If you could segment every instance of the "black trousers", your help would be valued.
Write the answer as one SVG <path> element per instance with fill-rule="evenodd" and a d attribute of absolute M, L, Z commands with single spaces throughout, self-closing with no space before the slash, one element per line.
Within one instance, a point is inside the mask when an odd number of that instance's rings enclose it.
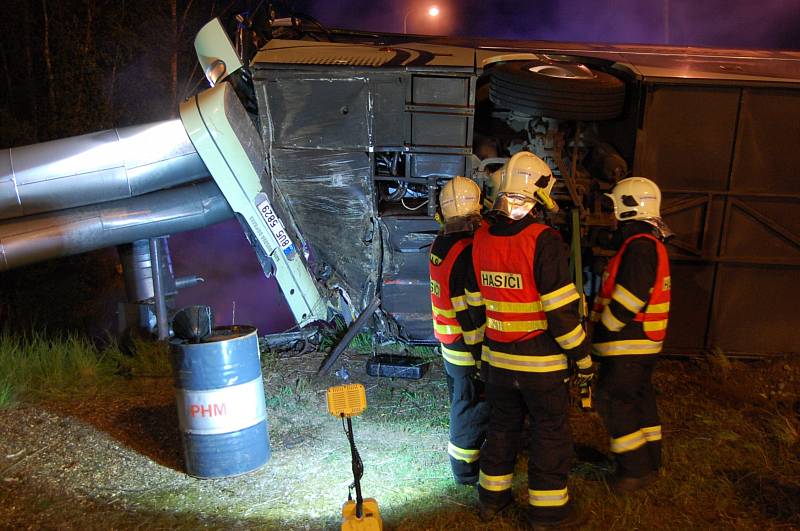
<path fill-rule="evenodd" d="M 649 355 L 640 357 L 632 356 L 625 358 L 604 358 L 600 360 L 596 407 L 603 420 L 611 439 L 611 450 L 617 460 L 618 472 L 621 476 L 638 478 L 658 470 L 661 465 L 661 426 L 657 408 L 655 391 L 652 384 L 652 375 L 658 357 Z"/>
<path fill-rule="evenodd" d="M 531 436 L 528 451 L 528 470 L 529 504 L 536 518 L 544 520 L 559 520 L 569 512 L 567 489 L 567 480 L 573 455 L 572 439 L 568 419 L 569 394 L 567 384 L 559 379 L 548 378 L 542 385 L 532 389 L 515 387 L 508 387 L 487 383 L 486 395 L 491 409 L 488 434 L 481 456 L 481 479 L 479 487 L 479 498 L 484 505 L 503 505 L 512 499 L 511 480 L 522 437 L 523 426 L 526 415 L 530 417 Z"/>
<path fill-rule="evenodd" d="M 450 436 L 448 448 L 452 470 L 456 481 L 463 483 L 474 483 L 478 480 L 480 450 L 486 436 L 489 409 L 483 395 L 483 384 L 478 377 L 476 368 L 453 365 L 445 360 L 445 364 L 450 402 Z"/>

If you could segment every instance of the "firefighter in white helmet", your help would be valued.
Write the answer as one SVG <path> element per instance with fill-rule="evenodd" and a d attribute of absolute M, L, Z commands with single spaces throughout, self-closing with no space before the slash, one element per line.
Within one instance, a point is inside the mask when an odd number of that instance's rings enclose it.
<path fill-rule="evenodd" d="M 483 306 L 472 269 L 471 253 L 473 233 L 481 223 L 481 190 L 472 179 L 456 176 L 444 185 L 439 196 L 439 203 L 443 221 L 442 230 L 432 244 L 430 255 L 430 285 L 434 330 L 435 335 L 440 342 L 445 365 L 451 402 L 448 452 L 455 480 L 462 484 L 476 484 L 478 477 L 480 448 L 485 438 L 488 409 L 482 398 L 482 384 L 478 378 L 478 369 L 484 322 Z"/>
<path fill-rule="evenodd" d="M 610 447 L 617 463 L 617 471 L 608 481 L 614 492 L 627 492 L 645 487 L 656 480 L 661 461 L 661 428 L 652 381 L 652 373 L 665 338 L 669 312 L 671 283 L 668 256 L 663 242 L 672 234 L 660 218 L 661 191 L 653 181 L 640 177 L 632 177 L 620 181 L 607 196 L 611 199 L 618 224 L 616 235 L 619 245 L 617 253 L 610 261 L 605 272 L 601 289 L 596 297 L 591 317 L 594 324 L 592 353 L 599 362 L 597 406 L 610 436 Z"/>
<path fill-rule="evenodd" d="M 573 450 L 568 418 L 569 393 L 567 383 L 569 360 L 576 362 L 582 379 L 588 383 L 593 374 L 588 340 L 579 316 L 580 297 L 570 275 L 564 243 L 558 232 L 540 222 L 536 217 L 541 209 L 554 210 L 558 208 L 549 195 L 555 180 L 547 163 L 529 152 L 523 151 L 514 155 L 506 164 L 501 185 L 493 207 L 495 222 L 477 229 L 473 244 L 473 263 L 487 315 L 481 361 L 481 374 L 486 384 L 486 397 L 491 411 L 486 442 L 482 450 L 479 483 L 479 509 L 482 520 L 488 520 L 513 502 L 512 479 L 525 416 L 530 416 L 531 428 L 528 467 L 529 502 L 525 512 L 532 526 L 567 526 L 579 523 L 582 516 L 576 509 L 566 488 Z"/>

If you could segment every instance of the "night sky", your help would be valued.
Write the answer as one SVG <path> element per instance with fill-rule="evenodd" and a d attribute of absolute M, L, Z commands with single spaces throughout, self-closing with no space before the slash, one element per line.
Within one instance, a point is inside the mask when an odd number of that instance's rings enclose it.
<path fill-rule="evenodd" d="M 386 0 L 302 0 L 291 3 L 299 10 L 311 14 L 327 25 L 372 30 L 402 32 L 403 16 L 411 10 L 408 20 L 408 32 L 519 39 L 607 42 L 665 43 L 665 6 L 669 14 L 669 43 L 725 47 L 800 49 L 800 2 L 796 0 L 544 0 L 537 1 L 429 0 L 390 1 Z M 430 4 L 440 8 L 441 14 L 436 20 L 428 18 L 425 11 Z"/>

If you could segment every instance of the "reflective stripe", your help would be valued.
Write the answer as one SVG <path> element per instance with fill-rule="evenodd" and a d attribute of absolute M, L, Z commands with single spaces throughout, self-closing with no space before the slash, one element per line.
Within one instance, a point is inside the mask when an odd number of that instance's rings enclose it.
<path fill-rule="evenodd" d="M 537 330 L 543 330 L 547 329 L 547 320 L 501 321 L 487 316 L 486 321 L 486 326 L 491 329 L 506 332 L 531 332 Z"/>
<path fill-rule="evenodd" d="M 586 339 L 586 335 L 582 325 L 578 324 L 575 329 L 561 336 L 556 337 L 556 340 L 563 349 L 568 350 L 578 346 Z"/>
<path fill-rule="evenodd" d="M 448 318 L 456 318 L 456 310 L 452 309 L 446 309 L 440 308 L 432 304 L 432 311 L 434 315 L 436 315 Z"/>
<path fill-rule="evenodd" d="M 593 344 L 592 348 L 594 353 L 601 356 L 629 355 L 640 354 L 656 354 L 660 352 L 664 343 L 660 341 L 657 342 L 648 340 L 623 340 L 621 341 L 616 341 Z"/>
<path fill-rule="evenodd" d="M 467 463 L 473 463 L 479 459 L 480 449 L 469 450 L 471 449 L 463 449 L 454 445 L 453 443 L 449 442 L 448 445 L 448 454 L 452 457 L 457 460 L 463 461 Z"/>
<path fill-rule="evenodd" d="M 451 297 L 451 301 L 453 308 L 457 311 L 462 311 L 467 309 L 467 301 L 466 296 L 462 295 L 457 297 Z"/>
<path fill-rule="evenodd" d="M 624 328 L 625 324 L 614 316 L 609 305 L 605 307 L 601 315 L 601 322 L 609 331 L 613 332 L 617 332 Z"/>
<path fill-rule="evenodd" d="M 533 506 L 544 507 L 563 506 L 569 501 L 568 488 L 557 490 L 528 490 L 529 496 L 529 504 Z"/>
<path fill-rule="evenodd" d="M 667 329 L 668 319 L 663 320 L 655 321 L 643 321 L 643 329 L 646 331 L 658 331 Z"/>
<path fill-rule="evenodd" d="M 456 325 L 447 325 L 436 323 L 434 323 L 434 328 L 435 332 L 445 335 L 453 335 L 462 334 L 462 330 L 460 326 Z"/>
<path fill-rule="evenodd" d="M 662 430 L 660 425 L 657 426 L 641 428 L 640 430 L 644 437 L 647 442 L 657 441 L 662 439 Z"/>
<path fill-rule="evenodd" d="M 470 352 L 457 351 L 449 348 L 442 345 L 441 348 L 443 358 L 451 364 L 461 366 L 475 366 L 475 360 L 473 356 Z"/>
<path fill-rule="evenodd" d="M 484 333 L 485 329 L 485 325 L 482 325 L 481 327 L 475 330 L 464 331 L 462 332 L 464 341 L 468 345 L 475 345 L 483 341 Z"/>
<path fill-rule="evenodd" d="M 577 361 L 576 363 L 579 369 L 586 369 L 592 366 L 592 359 L 590 355 L 588 355 L 583 358 Z"/>
<path fill-rule="evenodd" d="M 664 303 L 656 304 L 652 304 L 648 305 L 646 309 L 646 313 L 668 313 L 670 308 L 670 302 L 666 302 Z"/>
<path fill-rule="evenodd" d="M 488 311 L 508 313 L 533 313 L 542 312 L 543 308 L 541 301 L 531 302 L 515 302 L 497 301 L 484 299 L 484 302 Z"/>
<path fill-rule="evenodd" d="M 513 473 L 505 475 L 495 476 L 486 474 L 481 470 L 479 473 L 479 485 L 486 490 L 497 492 L 510 489 L 512 485 Z"/>
<path fill-rule="evenodd" d="M 494 351 L 483 344 L 481 359 L 492 366 L 514 371 L 527 372 L 554 372 L 567 369 L 567 358 L 562 354 L 543 356 L 515 355 Z"/>
<path fill-rule="evenodd" d="M 645 302 L 641 300 L 620 284 L 617 284 L 611 296 L 612 299 L 618 302 L 634 314 L 638 313 L 645 305 Z"/>
<path fill-rule="evenodd" d="M 580 298 L 579 295 L 573 282 L 567 285 L 559 289 L 549 293 L 541 295 L 542 303 L 545 311 L 552 311 Z"/>
<path fill-rule="evenodd" d="M 480 292 L 472 292 L 468 290 L 465 290 L 465 297 L 468 304 L 474 306 L 480 306 L 484 305 L 482 296 Z"/>
<path fill-rule="evenodd" d="M 645 437 L 641 430 L 639 430 L 621 437 L 615 438 L 611 438 L 610 443 L 610 448 L 613 453 L 623 453 L 635 450 L 639 448 L 646 443 Z"/>

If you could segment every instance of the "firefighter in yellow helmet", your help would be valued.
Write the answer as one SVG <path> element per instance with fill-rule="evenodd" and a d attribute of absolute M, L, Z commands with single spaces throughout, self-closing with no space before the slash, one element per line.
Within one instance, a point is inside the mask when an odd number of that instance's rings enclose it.
<path fill-rule="evenodd" d="M 482 520 L 490 520 L 513 501 L 512 479 L 525 417 L 530 416 L 531 437 L 528 455 L 528 494 L 527 519 L 533 527 L 565 526 L 580 523 L 582 517 L 573 504 L 567 488 L 567 481 L 573 450 L 568 417 L 569 396 L 567 382 L 569 360 L 577 363 L 581 380 L 588 383 L 594 375 L 588 340 L 579 316 L 580 297 L 570 275 L 565 246 L 558 232 L 538 221 L 538 209 L 556 210 L 557 206 L 549 196 L 555 180 L 548 165 L 529 151 L 514 154 L 503 170 L 503 179 L 493 206 L 495 222 L 477 229 L 473 244 L 473 263 L 487 315 L 481 361 L 481 373 L 486 385 L 486 397 L 491 410 L 487 438 L 481 454 L 479 485 L 479 509 Z"/>
<path fill-rule="evenodd" d="M 455 480 L 462 484 L 476 484 L 478 477 L 480 448 L 485 438 L 488 409 L 482 397 L 482 384 L 478 378 L 478 369 L 484 322 L 483 308 L 472 267 L 471 251 L 473 234 L 481 222 L 481 192 L 477 184 L 468 178 L 457 176 L 444 185 L 438 198 L 444 224 L 441 231 L 432 244 L 430 256 L 430 287 L 435 337 L 440 341 L 446 371 L 451 404 L 448 452 Z"/>
<path fill-rule="evenodd" d="M 595 299 L 591 319 L 594 323 L 593 338 L 593 354 L 599 362 L 597 406 L 610 436 L 610 447 L 617 463 L 617 471 L 608 481 L 614 492 L 626 492 L 645 487 L 657 478 L 661 460 L 661 428 L 652 381 L 652 374 L 666 334 L 670 301 L 671 283 L 667 250 L 662 242 L 672 234 L 660 218 L 660 190 L 653 181 L 640 177 L 632 177 L 620 181 L 607 196 L 612 200 L 618 225 L 616 236 L 620 243 L 617 254 L 608 263 L 600 292 Z"/>

